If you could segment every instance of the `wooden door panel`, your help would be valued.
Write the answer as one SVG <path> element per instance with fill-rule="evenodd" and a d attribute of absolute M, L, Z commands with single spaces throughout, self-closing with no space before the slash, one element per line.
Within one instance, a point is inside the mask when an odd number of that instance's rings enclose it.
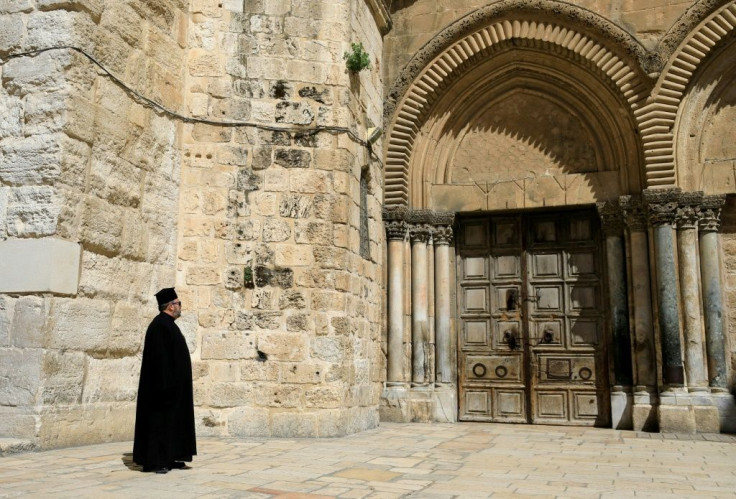
<path fill-rule="evenodd" d="M 600 335 L 604 324 L 600 245 L 595 214 L 591 211 L 560 214 L 523 215 L 473 219 L 462 222 L 458 239 L 458 309 L 460 322 L 459 347 L 459 400 L 461 420 L 478 421 L 590 425 L 600 423 L 607 401 Z"/>

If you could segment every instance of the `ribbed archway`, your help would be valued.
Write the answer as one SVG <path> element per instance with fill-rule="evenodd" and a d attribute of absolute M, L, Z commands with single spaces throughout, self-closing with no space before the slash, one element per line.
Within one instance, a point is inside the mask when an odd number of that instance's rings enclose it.
<path fill-rule="evenodd" d="M 409 84 L 398 83 L 404 90 L 395 107 L 390 102 L 387 110 L 396 109 L 391 114 L 386 151 L 386 178 L 385 203 L 387 207 L 410 206 L 416 208 L 426 206 L 426 186 L 416 185 L 414 165 L 428 166 L 417 157 L 430 154 L 433 147 L 418 149 L 424 137 L 438 140 L 428 129 L 440 130 L 439 125 L 458 128 L 460 121 L 440 116 L 450 110 L 459 117 L 463 99 L 476 108 L 482 102 L 478 93 L 468 99 L 466 89 L 479 85 L 494 85 L 490 74 L 517 73 L 515 84 L 518 89 L 547 89 L 546 95 L 560 94 L 557 98 L 567 106 L 570 114 L 599 127 L 606 123 L 613 126 L 609 139 L 601 141 L 600 134 L 596 139 L 614 164 L 597 165 L 596 169 L 627 169 L 622 184 L 623 191 L 638 185 L 638 148 L 633 140 L 635 124 L 633 114 L 648 93 L 648 81 L 641 68 L 642 58 L 631 55 L 634 50 L 625 51 L 623 42 L 618 45 L 611 40 L 610 33 L 592 29 L 590 22 L 574 26 L 567 16 L 563 21 L 532 20 L 528 11 L 508 11 L 499 18 L 490 13 L 486 25 L 460 36 L 437 53 L 413 78 Z M 514 60 L 527 60 L 525 75 L 520 74 L 521 66 L 514 67 Z M 493 91 L 483 87 L 484 98 L 493 100 Z M 588 113 L 587 108 L 602 112 L 601 117 Z M 495 60 L 508 60 L 509 64 L 488 62 Z M 544 2 L 551 10 L 557 2 Z M 466 24 L 461 20 L 448 30 Z M 423 177 L 439 175 L 424 172 Z M 540 12 L 534 12 L 536 19 L 540 19 Z M 632 47 L 631 39 L 625 41 Z M 479 13 L 475 13 L 476 24 Z"/>

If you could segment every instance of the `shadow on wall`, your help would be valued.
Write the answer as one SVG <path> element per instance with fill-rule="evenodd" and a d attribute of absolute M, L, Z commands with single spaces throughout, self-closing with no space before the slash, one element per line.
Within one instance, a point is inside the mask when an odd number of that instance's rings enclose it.
<path fill-rule="evenodd" d="M 585 68 L 564 58 L 510 46 L 506 51 L 474 69 L 447 89 L 428 117 L 426 127 L 428 140 L 416 148 L 425 150 L 417 157 L 426 158 L 419 169 L 430 208 L 452 211 L 466 211 L 588 204 L 618 197 L 642 188 L 641 153 L 632 116 L 621 96 Z"/>

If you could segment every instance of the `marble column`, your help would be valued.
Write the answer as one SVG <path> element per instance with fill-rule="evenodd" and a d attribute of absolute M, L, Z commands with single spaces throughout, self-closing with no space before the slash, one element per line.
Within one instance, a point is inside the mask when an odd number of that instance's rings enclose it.
<path fill-rule="evenodd" d="M 685 371 L 688 391 L 693 392 L 700 392 L 707 391 L 707 381 L 702 336 L 701 300 L 699 286 L 698 249 L 698 237 L 697 230 L 702 193 L 694 192 L 680 195 L 680 205 L 676 212 L 678 257 L 683 325 Z"/>
<path fill-rule="evenodd" d="M 720 261 L 718 247 L 718 231 L 720 227 L 720 220 L 721 208 L 725 201 L 723 196 L 706 196 L 702 205 L 700 223 L 700 257 L 706 345 L 709 384 L 712 392 L 720 392 L 724 393 L 728 392 L 724 330 L 722 293 L 720 275 Z"/>
<path fill-rule="evenodd" d="M 428 356 L 426 360 L 427 370 L 425 374 L 427 381 L 431 384 L 435 378 L 436 374 L 436 362 L 435 313 L 436 298 L 435 279 L 435 255 L 434 246 L 435 244 L 434 227 L 432 227 L 427 245 L 427 265 L 428 287 L 428 331 L 427 342 L 428 346 L 427 350 Z"/>
<path fill-rule="evenodd" d="M 650 279 L 649 254 L 646 213 L 640 197 L 632 196 L 622 196 L 620 200 L 626 225 L 628 227 L 630 244 L 630 272 L 632 284 L 633 329 L 634 333 L 633 352 L 634 367 L 633 372 L 634 376 L 635 392 L 642 394 L 655 392 L 657 382 L 656 361 Z"/>
<path fill-rule="evenodd" d="M 626 276 L 626 262 L 622 210 L 617 201 L 598 204 L 598 209 L 606 239 L 606 249 L 611 335 L 613 354 L 614 382 L 611 392 L 612 427 L 616 429 L 632 429 L 632 369 L 631 342 L 629 326 L 628 291 Z"/>
<path fill-rule="evenodd" d="M 629 326 L 628 294 L 627 290 L 626 273 L 625 247 L 623 235 L 623 224 L 622 213 L 618 203 L 600 203 L 598 207 L 606 239 L 606 250 L 608 274 L 609 300 L 611 319 L 613 346 L 614 376 L 616 385 L 625 386 L 631 386 L 633 382 L 632 377 L 631 348 Z"/>
<path fill-rule="evenodd" d="M 675 262 L 675 247 L 673 233 L 673 227 L 680 194 L 680 189 L 648 189 L 643 192 L 646 201 L 650 223 L 653 228 L 655 247 L 655 259 L 657 282 L 658 314 L 662 356 L 662 379 L 666 389 L 684 387 L 684 373 L 680 334 L 679 303 L 678 296 L 677 273 Z"/>
<path fill-rule="evenodd" d="M 434 234 L 435 262 L 435 330 L 436 352 L 436 382 L 442 384 L 452 383 L 451 343 L 450 323 L 451 317 L 451 290 L 452 284 L 450 280 L 450 244 L 453 235 L 452 228 L 448 226 L 440 226 L 435 228 Z"/>
<path fill-rule="evenodd" d="M 388 320 L 387 385 L 406 383 L 404 364 L 404 281 L 403 277 L 404 269 L 404 242 L 407 232 L 407 224 L 402 221 L 386 221 L 386 228 L 388 243 Z"/>
<path fill-rule="evenodd" d="M 423 386 L 429 383 L 428 375 L 430 371 L 428 363 L 430 358 L 429 351 L 429 327 L 428 306 L 429 292 L 427 243 L 430 236 L 430 227 L 426 224 L 412 224 L 410 231 L 412 254 L 411 271 L 412 321 L 412 384 L 416 386 Z"/>

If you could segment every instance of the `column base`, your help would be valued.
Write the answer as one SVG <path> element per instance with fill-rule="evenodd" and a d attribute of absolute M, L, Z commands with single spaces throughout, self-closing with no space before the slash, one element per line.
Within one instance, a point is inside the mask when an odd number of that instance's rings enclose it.
<path fill-rule="evenodd" d="M 451 384 L 436 384 L 434 394 L 434 407 L 433 422 L 453 423 L 457 422 L 458 407 L 457 390 L 455 386 Z"/>
<path fill-rule="evenodd" d="M 645 389 L 635 391 L 633 398 L 632 419 L 632 429 L 636 431 L 658 432 L 658 413 L 657 415 L 658 400 L 655 394 Z"/>
<path fill-rule="evenodd" d="M 387 383 L 383 391 L 380 402 L 379 413 L 380 420 L 384 422 L 422 422 L 427 423 L 434 422 L 451 423 L 457 421 L 457 396 L 456 387 L 450 384 L 409 386 L 408 384 L 399 385 Z"/>
<path fill-rule="evenodd" d="M 625 387 L 615 386 L 611 391 L 611 407 L 612 429 L 629 430 L 633 428 L 633 395 L 629 387 Z"/>
<path fill-rule="evenodd" d="M 380 398 L 379 413 L 379 417 L 380 421 L 389 422 L 410 422 L 408 397 L 409 389 L 407 384 L 396 383 L 392 382 L 386 384 Z"/>
<path fill-rule="evenodd" d="M 730 431 L 728 427 L 736 427 L 736 408 L 730 395 L 726 396 L 704 392 L 684 393 L 674 391 L 662 393 L 659 414 L 660 431 L 664 432 L 687 433 L 718 433 L 722 431 Z"/>

